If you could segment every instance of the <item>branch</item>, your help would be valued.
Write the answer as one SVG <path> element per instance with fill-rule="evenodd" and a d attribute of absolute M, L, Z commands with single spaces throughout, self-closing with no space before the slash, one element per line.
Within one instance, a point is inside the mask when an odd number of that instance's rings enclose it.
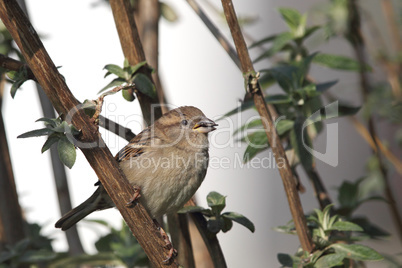
<path fill-rule="evenodd" d="M 363 37 L 361 32 L 360 21 L 360 16 L 356 1 L 357 0 L 349 0 L 348 3 L 348 27 L 349 31 L 346 36 L 350 43 L 353 49 L 357 59 L 361 66 L 359 71 L 360 81 L 360 86 L 364 102 L 367 102 L 370 92 L 370 83 L 366 72 L 363 66 L 366 66 L 367 62 L 365 52 L 365 46 Z M 368 130 L 375 149 L 373 151 L 379 162 L 379 168 L 384 180 L 385 186 L 385 194 L 388 200 L 392 216 L 401 241 L 402 241 L 402 219 L 397 206 L 388 177 L 388 172 L 383 160 L 379 144 L 377 143 L 376 124 L 371 114 L 368 120 Z"/>
<path fill-rule="evenodd" d="M 288 200 L 290 209 L 301 245 L 303 249 L 308 252 L 312 252 L 314 246 L 307 226 L 303 210 L 297 190 L 296 183 L 293 177 L 292 171 L 274 124 L 271 114 L 265 102 L 258 80 L 258 74 L 255 73 L 247 48 L 239 26 L 233 5 L 232 0 L 222 0 L 222 3 L 226 19 L 230 28 L 241 64 L 244 77 L 248 86 L 248 92 L 252 95 L 256 107 L 259 113 L 270 145 L 274 154 L 277 163 L 284 162 L 285 166 L 279 170 Z"/>
<path fill-rule="evenodd" d="M 232 60 L 241 71 L 241 64 L 238 56 L 235 50 L 232 46 L 219 30 L 212 22 L 207 16 L 205 13 L 197 3 L 195 0 L 186 0 L 191 7 L 196 13 L 204 23 L 213 35 L 221 45 L 228 54 Z"/>
<path fill-rule="evenodd" d="M 83 110 L 77 108 L 80 103 L 76 99 L 71 92 L 54 64 L 51 60 L 33 27 L 28 20 L 16 2 L 11 0 L 0 0 L 0 17 L 12 36 L 35 76 L 52 103 L 58 113 L 64 116 L 73 113 L 72 118 L 66 118 L 78 129 L 80 129 L 82 134 L 76 144 L 81 150 L 96 173 L 99 179 L 125 220 L 128 225 L 147 255 L 153 267 L 166 267 L 162 262 L 167 254 L 167 249 L 164 249 L 164 242 L 162 238 L 157 236 L 158 230 L 140 202 L 132 208 L 126 208 L 127 201 L 131 199 L 134 194 L 134 189 L 127 180 L 100 135 L 96 126 L 90 123 Z M 177 267 L 176 263 L 171 263 L 170 267 Z"/>
<path fill-rule="evenodd" d="M 36 81 L 36 79 L 34 75 L 27 64 L 21 62 L 8 57 L 2 54 L 0 54 L 0 67 L 5 68 L 3 69 L 14 71 L 18 71 L 22 69 L 22 68 L 26 68 L 28 78 L 33 80 Z"/>
<path fill-rule="evenodd" d="M 24 226 L 21 208 L 18 199 L 11 161 L 10 158 L 9 152 L 1 108 L 2 104 L 2 89 L 0 89 L 0 175 L 1 173 L 0 180 L 0 252 L 3 250 L 5 245 L 13 245 L 25 238 Z M 0 83 L 0 87 L 3 87 L 4 83 L 4 76 L 2 76 Z"/>
<path fill-rule="evenodd" d="M 130 65 L 135 65 L 146 60 L 143 48 L 141 44 L 137 28 L 132 11 L 130 7 L 130 1 L 122 0 L 109 0 L 112 10 L 112 11 L 124 56 L 128 61 Z M 152 99 L 148 96 L 136 90 L 137 97 L 140 104 L 144 119 L 148 125 L 152 125 L 152 120 L 159 118 L 162 114 L 158 99 Z M 152 76 L 149 68 L 142 67 L 139 71 L 145 74 L 153 82 Z"/>

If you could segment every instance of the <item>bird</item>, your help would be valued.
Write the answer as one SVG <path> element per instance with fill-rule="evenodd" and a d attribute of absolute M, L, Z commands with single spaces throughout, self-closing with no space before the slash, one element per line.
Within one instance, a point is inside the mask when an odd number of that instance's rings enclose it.
<path fill-rule="evenodd" d="M 163 215 L 177 212 L 194 195 L 206 176 L 209 158 L 209 148 L 208 133 L 215 130 L 218 125 L 212 120 L 207 118 L 201 110 L 192 106 L 184 106 L 172 110 L 166 113 L 132 139 L 125 147 L 118 152 L 115 158 L 130 184 L 135 188 L 136 194 L 131 202 L 139 197 L 140 202 L 154 220 Z M 94 211 L 107 209 L 115 206 L 102 184 L 97 182 L 98 189 L 84 202 L 64 215 L 56 222 L 55 227 L 64 230 L 69 229 L 79 221 Z"/>

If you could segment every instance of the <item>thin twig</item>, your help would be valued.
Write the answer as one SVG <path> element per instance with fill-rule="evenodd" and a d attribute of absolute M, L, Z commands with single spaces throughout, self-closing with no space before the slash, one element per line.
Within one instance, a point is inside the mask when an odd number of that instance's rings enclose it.
<path fill-rule="evenodd" d="M 233 37 L 242 68 L 241 69 L 247 84 L 249 93 L 252 95 L 256 107 L 259 113 L 270 145 L 274 153 L 275 158 L 278 164 L 280 161 L 284 162 L 284 167 L 278 169 L 280 173 L 288 200 L 290 209 L 301 245 L 304 250 L 311 253 L 314 247 L 306 221 L 291 168 L 277 132 L 275 128 L 272 116 L 267 106 L 261 89 L 258 80 L 258 76 L 255 72 L 243 37 L 237 19 L 233 4 L 231 0 L 222 0 L 222 3 L 225 15 Z"/>
<path fill-rule="evenodd" d="M 81 135 L 77 145 L 81 150 L 95 172 L 114 203 L 147 255 L 153 267 L 177 267 L 177 263 L 164 264 L 162 263 L 167 254 L 167 249 L 164 248 L 164 242 L 162 238 L 158 236 L 158 232 L 157 228 L 143 206 L 141 205 L 141 201 L 135 206 L 129 209 L 126 205 L 128 200 L 132 199 L 135 190 L 127 180 L 124 174 L 101 137 L 97 127 L 89 122 L 88 118 L 82 109 L 77 109 L 79 103 L 71 92 L 49 56 L 33 27 L 23 12 L 15 1 L 7 0 L 0 0 L 0 18 L 9 31 L 35 76 L 52 103 L 58 113 L 65 116 L 70 113 L 74 113 L 73 117 L 65 118 L 77 128 L 81 130 Z"/>
<path fill-rule="evenodd" d="M 219 30 L 211 21 L 207 16 L 205 13 L 195 0 L 186 0 L 188 3 L 204 23 L 213 35 L 218 41 L 239 69 L 241 69 L 241 64 L 238 56 L 235 50 L 229 42 L 223 35 Z"/>

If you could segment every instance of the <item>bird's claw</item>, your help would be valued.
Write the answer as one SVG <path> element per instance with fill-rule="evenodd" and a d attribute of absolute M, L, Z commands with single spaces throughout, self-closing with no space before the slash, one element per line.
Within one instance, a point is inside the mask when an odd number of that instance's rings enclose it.
<path fill-rule="evenodd" d="M 126 206 L 130 206 L 134 204 L 137 199 L 141 196 L 140 194 L 141 188 L 139 187 L 134 187 L 134 193 L 132 197 L 129 201 L 129 202 L 126 203 Z"/>

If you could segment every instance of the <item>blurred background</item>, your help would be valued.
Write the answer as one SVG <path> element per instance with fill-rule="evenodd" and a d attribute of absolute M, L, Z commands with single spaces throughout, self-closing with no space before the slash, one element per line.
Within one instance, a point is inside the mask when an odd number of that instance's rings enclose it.
<path fill-rule="evenodd" d="M 279 267 L 277 253 L 294 253 L 299 245 L 298 237 L 275 232 L 273 228 L 287 223 L 291 217 L 282 182 L 277 169 L 273 167 L 253 167 L 241 163 L 246 145 L 232 136 L 234 130 L 258 113 L 252 109 L 248 111 L 219 121 L 219 129 L 210 136 L 211 143 L 210 156 L 218 159 L 219 164 L 210 167 L 206 177 L 196 196 L 199 205 L 206 207 L 206 197 L 209 192 L 216 191 L 228 197 L 225 211 L 236 211 L 248 217 L 255 225 L 255 234 L 236 223 L 228 233 L 219 233 L 218 237 L 229 267 Z M 178 14 L 177 22 L 160 19 L 159 72 L 168 102 L 173 106 L 192 105 L 198 107 L 211 119 L 216 119 L 238 106 L 245 93 L 242 74 L 186 1 L 165 0 L 167 4 Z M 27 1 L 27 5 L 32 23 L 39 34 L 49 54 L 65 78 L 69 87 L 78 100 L 95 99 L 99 90 L 111 80 L 104 77 L 106 64 L 122 65 L 124 60 L 113 18 L 109 5 L 101 1 Z M 67 243 L 63 232 L 54 228 L 54 224 L 60 217 L 49 153 L 39 153 L 45 138 L 16 139 L 19 134 L 42 127 L 36 120 L 42 116 L 37 94 L 32 82 L 26 82 L 13 99 L 5 91 L 2 108 L 19 199 L 27 220 L 44 226 L 42 233 L 52 238 L 54 248 L 59 251 L 67 250 Z M 289 0 L 276 1 L 266 0 L 253 0 L 247 1 L 233 0 L 238 15 L 251 21 L 243 26 L 248 44 L 273 34 L 284 31 L 288 28 L 278 12 L 277 7 L 290 7 L 308 15 L 307 25 L 319 24 L 323 20 L 319 13 L 326 8 L 329 1 L 307 0 L 303 1 Z M 357 132 L 348 118 L 339 118 L 328 121 L 338 124 L 338 165 L 334 167 L 317 160 L 317 168 L 332 199 L 337 201 L 337 190 L 344 181 L 355 181 L 367 173 L 367 166 L 371 156 L 371 149 Z M 392 51 L 391 37 L 381 5 L 381 0 L 358 1 L 361 8 L 368 53 L 373 56 L 379 50 Z M 401 254 L 401 243 L 391 217 L 389 206 L 384 202 L 374 201 L 363 204 L 355 214 L 366 216 L 375 224 L 391 234 L 385 239 L 363 242 L 381 253 L 392 255 Z M 332 94 L 356 106 L 362 105 L 357 72 L 348 72 L 313 66 L 310 73 L 317 81 L 340 80 L 331 90 Z M 94 192 L 93 185 L 98 179 L 79 150 L 74 168 L 67 171 L 73 206 L 78 205 Z M 117 94 L 106 98 L 102 113 L 106 117 L 114 120 L 138 133 L 142 128 L 141 112 L 137 101 L 131 103 L 125 101 Z M 342 38 L 333 38 L 327 42 L 319 33 L 308 39 L 307 46 L 311 52 L 317 51 L 354 57 L 352 47 Z M 77 225 L 85 250 L 89 253 L 95 253 L 94 241 L 109 230 L 93 223 L 83 222 Z M 228 28 L 221 13 L 220 1 L 198 1 L 228 40 L 232 41 Z M 300 179 L 307 191 L 300 196 L 305 213 L 310 212 L 319 205 L 310 184 L 304 173 L 300 171 Z M 106 220 L 117 228 L 121 225 L 121 217 L 116 208 L 91 214 L 88 218 Z M 103 137 L 113 154 L 117 153 L 127 142 L 101 128 Z M 393 189 L 397 204 L 401 204 L 402 179 L 392 168 L 389 174 L 389 182 Z M 394 145 L 393 134 L 395 129 L 380 124 L 380 137 L 390 146 Z M 386 80 L 386 74 L 380 66 L 374 65 L 369 77 L 372 82 Z M 317 151 L 325 151 L 327 133 L 325 129 L 314 142 Z M 256 63 L 256 70 L 271 67 L 273 62 L 267 59 Z M 395 11 L 400 18 L 402 7 L 400 1 L 394 1 Z M 262 53 L 257 48 L 249 51 L 253 60 Z M 385 262 L 370 263 L 368 267 L 389 267 Z M 271 151 L 263 151 L 257 158 L 272 158 Z M 376 37 L 385 40 L 384 47 L 377 47 Z M 370 32 L 371 23 L 379 29 L 376 33 Z M 269 92 L 280 92 L 279 87 L 273 86 Z M 395 153 L 400 159 L 401 151 L 395 146 Z M 230 159 L 228 163 L 219 162 L 224 157 Z"/>

